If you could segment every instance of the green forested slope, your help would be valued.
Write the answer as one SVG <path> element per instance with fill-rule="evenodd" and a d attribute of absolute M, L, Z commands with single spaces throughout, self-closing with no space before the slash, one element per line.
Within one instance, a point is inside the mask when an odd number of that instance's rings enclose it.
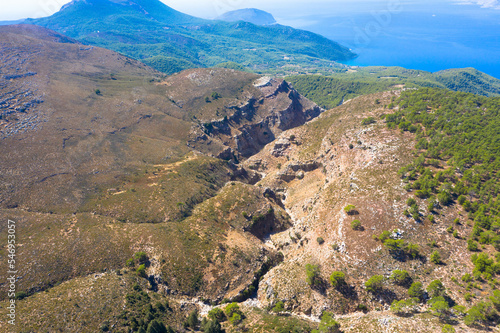
<path fill-rule="evenodd" d="M 59 32 L 89 44 L 104 47 L 122 53 L 139 60 L 146 59 L 148 63 L 157 69 L 171 73 L 177 70 L 179 63 L 183 68 L 196 67 L 209 67 L 224 62 L 233 61 L 258 71 L 271 68 L 275 69 L 290 63 L 293 58 L 293 65 L 308 66 L 319 64 L 326 66 L 333 61 L 344 61 L 356 57 L 351 51 L 335 42 L 314 33 L 280 25 L 266 26 L 259 26 L 246 22 L 228 22 L 199 19 L 176 11 L 157 0 L 138 0 L 121 3 L 108 0 L 89 0 L 72 2 L 50 17 L 27 21 Z M 181 59 L 168 61 L 156 58 L 158 56 Z"/>
<path fill-rule="evenodd" d="M 445 88 L 456 91 L 462 91 L 487 96 L 500 96 L 500 80 L 479 71 L 473 68 L 453 69 L 432 73 L 424 71 L 406 69 L 398 67 L 365 67 L 334 74 L 328 76 L 314 75 L 299 75 L 287 77 L 287 81 L 293 84 L 296 89 L 307 97 L 325 108 L 332 108 L 344 101 L 360 95 L 393 89 L 403 85 L 408 88 L 425 87 Z"/>

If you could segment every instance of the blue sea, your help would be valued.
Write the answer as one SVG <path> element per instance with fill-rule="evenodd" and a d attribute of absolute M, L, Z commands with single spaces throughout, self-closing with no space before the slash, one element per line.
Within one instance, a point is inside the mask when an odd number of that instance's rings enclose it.
<path fill-rule="evenodd" d="M 500 2 L 494 1 L 471 0 L 463 3 L 443 1 L 415 1 L 389 0 L 387 1 L 368 1 L 332 2 L 327 6 L 321 0 L 299 9 L 282 10 L 276 15 L 278 22 L 321 34 L 350 48 L 360 56 L 349 65 L 370 66 L 374 65 L 393 66 L 424 70 L 433 72 L 450 68 L 472 67 L 500 79 Z M 490 8 L 484 8 L 475 2 L 490 3 Z"/>

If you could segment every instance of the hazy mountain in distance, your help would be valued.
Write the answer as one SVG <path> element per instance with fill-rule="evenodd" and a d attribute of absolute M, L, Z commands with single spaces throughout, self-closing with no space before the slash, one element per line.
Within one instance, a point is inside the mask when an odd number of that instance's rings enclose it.
<path fill-rule="evenodd" d="M 286 65 L 305 67 L 319 65 L 330 66 L 332 62 L 353 59 L 356 55 L 347 48 L 335 42 L 317 34 L 280 25 L 260 26 L 247 22 L 226 22 L 200 19 L 177 11 L 157 0 L 136 0 L 122 1 L 100 0 L 76 0 L 63 7 L 60 11 L 49 17 L 37 19 L 30 19 L 25 22 L 49 28 L 85 43 L 107 48 L 145 62 L 168 74 L 188 67 L 208 67 L 227 62 L 235 62 L 258 71 L 281 68 Z"/>
<path fill-rule="evenodd" d="M 230 22 L 241 21 L 249 22 L 258 25 L 268 25 L 275 24 L 276 21 L 272 14 L 258 9 L 252 8 L 247 8 L 245 9 L 241 9 L 227 12 L 216 18 L 219 20 Z"/>
<path fill-rule="evenodd" d="M 12 25 L 21 23 L 26 20 L 24 19 L 21 19 L 17 20 L 12 20 L 0 21 L 0 26 L 3 25 Z"/>

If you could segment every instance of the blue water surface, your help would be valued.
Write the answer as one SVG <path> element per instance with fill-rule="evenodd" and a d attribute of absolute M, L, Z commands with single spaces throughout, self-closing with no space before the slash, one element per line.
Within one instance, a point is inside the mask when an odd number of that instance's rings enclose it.
<path fill-rule="evenodd" d="M 347 64 L 353 65 L 370 66 L 374 65 L 393 66 L 424 70 L 433 72 L 450 68 L 473 67 L 495 77 L 500 78 L 500 9 L 484 8 L 473 4 L 465 5 L 444 1 L 415 3 L 408 1 L 390 0 L 386 2 L 379 1 L 371 2 L 353 2 L 349 5 L 337 6 L 333 3 L 329 8 L 323 7 L 321 11 L 312 7 L 309 13 L 294 18 L 300 28 L 316 32 L 349 47 L 360 56 Z M 289 21 L 293 25 L 295 21 Z"/>

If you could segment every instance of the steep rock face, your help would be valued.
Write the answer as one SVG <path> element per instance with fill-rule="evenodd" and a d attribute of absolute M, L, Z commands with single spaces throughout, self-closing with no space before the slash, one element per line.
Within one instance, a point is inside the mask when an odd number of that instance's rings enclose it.
<path fill-rule="evenodd" d="M 407 298 L 407 289 L 386 281 L 381 292 L 374 294 L 367 291 L 364 284 L 372 275 L 381 275 L 388 278 L 395 269 L 408 271 L 426 286 L 434 279 L 440 279 L 449 290 L 449 295 L 461 305 L 466 305 L 460 290 L 454 287 L 454 282 L 465 272 L 472 270 L 469 253 L 465 251 L 466 239 L 456 238 L 446 231 L 446 224 L 463 214 L 452 207 L 447 207 L 440 217 L 440 223 L 430 223 L 426 220 L 417 221 L 405 215 L 406 201 L 410 194 L 404 188 L 404 183 L 398 175 L 398 170 L 412 160 L 415 138 L 411 134 L 388 129 L 381 116 L 389 111 L 382 106 L 397 96 L 399 92 L 387 92 L 374 95 L 359 97 L 322 115 L 301 127 L 284 132 L 273 142 L 242 164 L 261 172 L 263 179 L 256 185 L 270 188 L 279 196 L 284 207 L 292 219 L 293 226 L 285 231 L 272 234 L 268 242 L 284 254 L 284 261 L 261 278 L 258 287 L 258 298 L 263 308 L 283 300 L 286 309 L 296 314 L 319 318 L 325 310 L 340 314 L 359 311 L 358 305 L 367 306 L 369 310 L 380 308 L 388 309 L 393 299 Z M 418 245 L 419 255 L 414 258 L 390 251 L 374 237 L 387 230 L 392 232 L 392 238 Z M 451 244 L 438 248 L 443 260 L 454 264 L 437 266 L 425 259 L 434 249 L 427 245 L 430 240 L 435 240 L 440 244 Z M 333 289 L 328 280 L 333 271 L 345 272 L 348 285 Z M 318 266 L 317 284 L 309 285 L 306 278 L 306 264 Z M 376 123 L 366 126 L 361 125 L 362 120 L 369 116 L 375 117 Z M 430 214 L 423 202 L 418 202 L 422 216 Z M 357 213 L 348 215 L 343 208 L 353 204 Z M 470 231 L 470 226 L 456 227 L 462 235 Z M 353 220 L 361 221 L 362 228 L 353 228 Z M 432 328 L 422 327 L 417 331 L 434 332 Z"/>
<path fill-rule="evenodd" d="M 247 102 L 241 105 L 229 105 L 224 107 L 233 110 L 232 114 L 221 119 L 213 120 L 192 129 L 190 145 L 194 148 L 204 152 L 211 153 L 219 157 L 226 159 L 241 157 L 247 158 L 257 153 L 267 144 L 273 141 L 282 131 L 299 126 L 316 117 L 324 111 L 314 103 L 303 97 L 291 86 L 284 80 L 262 77 L 253 82 L 255 89 L 249 97 Z"/>

